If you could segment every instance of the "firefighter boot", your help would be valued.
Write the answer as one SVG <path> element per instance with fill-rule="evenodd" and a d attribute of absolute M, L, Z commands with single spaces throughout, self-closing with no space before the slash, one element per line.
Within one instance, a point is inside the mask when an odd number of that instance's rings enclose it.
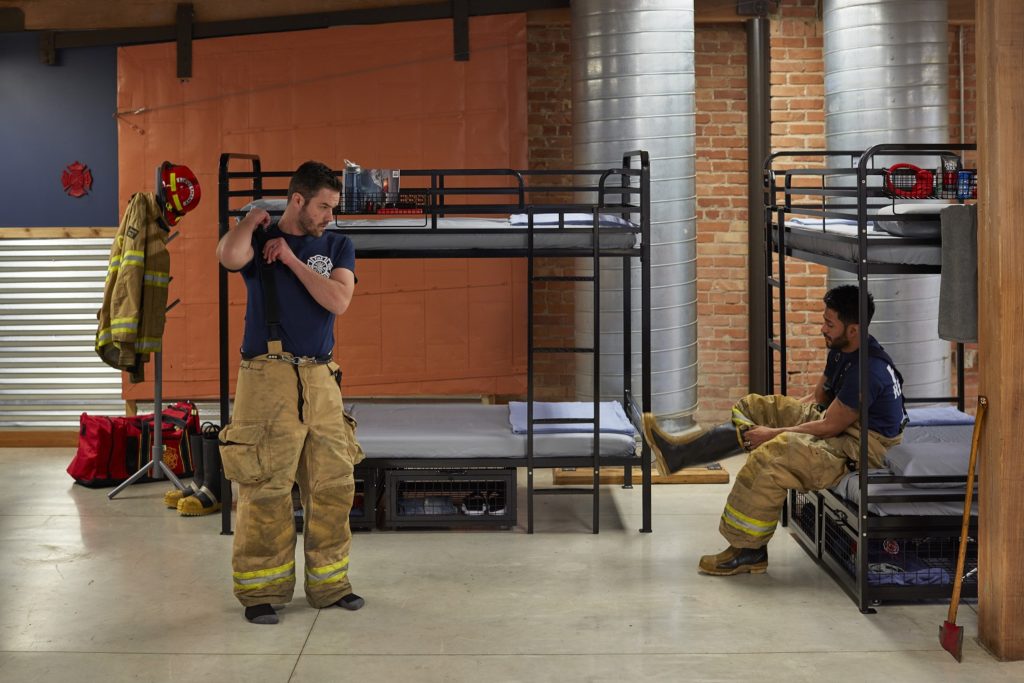
<path fill-rule="evenodd" d="M 767 546 L 763 546 L 759 548 L 738 548 L 731 546 L 724 551 L 716 555 L 702 556 L 699 562 L 699 572 L 706 574 L 720 576 L 730 576 L 745 573 L 757 574 L 766 572 L 768 563 Z"/>
<path fill-rule="evenodd" d="M 670 435 L 661 430 L 652 414 L 646 413 L 644 417 L 644 431 L 656 459 L 659 470 L 663 475 L 668 475 L 687 467 L 692 467 L 717 461 L 741 450 L 737 426 L 732 422 L 724 423 L 699 432 L 688 432 L 681 435 Z"/>
<path fill-rule="evenodd" d="M 214 438 L 207 438 L 206 432 L 211 430 L 204 429 L 202 456 L 204 475 L 201 487 L 194 495 L 182 498 L 179 502 L 177 508 L 180 515 L 185 516 L 200 516 L 217 512 L 222 508 L 215 491 L 219 491 L 221 466 L 219 443 L 216 437 L 216 431 L 212 431 Z"/>
<path fill-rule="evenodd" d="M 181 499 L 195 494 L 202 485 L 204 476 L 202 452 L 202 436 L 198 434 L 189 434 L 188 439 L 194 470 L 193 481 L 188 483 L 187 488 L 183 490 L 173 489 L 164 493 L 164 504 L 170 509 L 177 509 L 178 503 Z"/>

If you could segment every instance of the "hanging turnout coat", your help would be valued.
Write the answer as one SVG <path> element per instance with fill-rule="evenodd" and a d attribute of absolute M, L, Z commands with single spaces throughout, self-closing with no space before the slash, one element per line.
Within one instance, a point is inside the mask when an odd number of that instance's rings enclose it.
<path fill-rule="evenodd" d="M 97 315 L 99 321 L 94 348 L 102 360 L 110 366 L 129 372 L 132 383 L 144 380 L 143 366 L 150 354 L 161 350 L 168 294 L 170 258 L 166 246 L 168 233 L 160 219 L 160 208 L 153 193 L 137 193 L 131 197 L 112 244 L 102 306 Z"/>

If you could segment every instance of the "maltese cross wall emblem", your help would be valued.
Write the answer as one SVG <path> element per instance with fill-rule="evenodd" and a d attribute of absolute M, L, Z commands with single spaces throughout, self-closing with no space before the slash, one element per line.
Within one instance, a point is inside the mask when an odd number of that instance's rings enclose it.
<path fill-rule="evenodd" d="M 85 165 L 76 160 L 75 162 L 66 167 L 62 173 L 61 181 L 64 189 L 67 194 L 72 197 L 79 198 L 85 196 L 90 191 L 93 180 L 90 169 Z"/>

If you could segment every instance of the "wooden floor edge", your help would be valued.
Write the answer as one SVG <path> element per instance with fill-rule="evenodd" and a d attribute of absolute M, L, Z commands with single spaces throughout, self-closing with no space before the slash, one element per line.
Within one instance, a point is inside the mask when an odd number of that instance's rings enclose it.
<path fill-rule="evenodd" d="M 47 431 L 12 429 L 0 429 L 0 447 L 10 448 L 15 447 L 77 447 L 79 434 L 77 429 L 67 430 L 45 430 Z"/>
<path fill-rule="evenodd" d="M 705 467 L 685 469 L 671 475 L 666 476 L 656 472 L 652 472 L 652 484 L 728 484 L 730 480 L 729 472 L 723 468 L 717 469 L 709 469 Z M 563 485 L 584 485 L 591 484 L 593 480 L 593 471 L 588 468 L 573 470 L 555 469 L 552 474 L 554 484 Z M 602 467 L 600 474 L 600 484 L 622 484 L 624 479 L 622 467 Z M 632 473 L 632 482 L 635 487 L 640 485 L 640 471 L 635 467 Z"/>

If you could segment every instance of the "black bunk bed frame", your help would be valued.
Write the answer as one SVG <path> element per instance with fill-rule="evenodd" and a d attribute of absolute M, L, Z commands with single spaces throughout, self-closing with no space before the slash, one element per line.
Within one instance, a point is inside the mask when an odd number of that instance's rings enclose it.
<path fill-rule="evenodd" d="M 765 287 L 766 335 L 768 349 L 767 384 L 770 393 L 787 393 L 786 327 L 786 258 L 790 256 L 856 274 L 860 286 L 859 317 L 866 320 L 869 276 L 880 274 L 939 274 L 941 266 L 871 262 L 869 258 L 868 222 L 873 219 L 873 209 L 896 200 L 885 189 L 886 168 L 877 166 L 880 157 L 936 155 L 976 150 L 975 144 L 878 144 L 864 151 L 786 151 L 769 154 L 764 164 Z M 806 514 L 805 506 L 810 506 L 810 523 L 790 526 L 795 538 L 818 563 L 824 566 L 864 613 L 875 613 L 871 606 L 890 601 L 949 598 L 951 585 L 877 585 L 869 580 L 870 547 L 892 537 L 903 539 L 935 538 L 946 539 L 938 553 L 951 558 L 948 564 L 952 575 L 962 521 L 962 516 L 881 516 L 868 513 L 870 503 L 963 502 L 965 493 L 957 491 L 914 496 L 870 493 L 868 484 L 966 482 L 966 477 L 917 477 L 868 474 L 868 443 L 866 438 L 868 406 L 861 395 L 859 399 L 861 433 L 858 471 L 859 500 L 849 501 L 828 490 L 804 493 L 790 490 L 783 513 L 783 524 Z M 856 245 L 855 261 L 787 246 L 787 216 L 856 220 L 857 236 L 833 234 L 829 238 Z M 957 391 L 955 396 L 928 397 L 904 397 L 907 403 L 955 402 L 959 410 L 964 410 L 964 344 L 957 343 Z M 860 326 L 859 391 L 868 385 L 868 326 Z M 976 544 L 968 549 L 968 565 L 974 567 L 963 586 L 963 597 L 977 597 Z M 798 158 L 820 158 L 821 168 L 778 168 L 778 164 Z M 827 544 L 838 534 L 849 541 L 847 558 Z M 901 237 L 902 245 L 936 245 L 936 239 Z M 972 519 L 968 539 L 977 538 L 977 519 Z M 778 337 L 775 333 L 775 306 L 778 311 Z M 830 186 L 829 179 L 846 179 Z"/>
<path fill-rule="evenodd" d="M 412 458 L 368 457 L 360 467 L 387 468 L 527 468 L 527 533 L 533 533 L 534 494 L 588 494 L 592 496 L 592 533 L 599 532 L 600 469 L 603 465 L 624 467 L 624 488 L 632 488 L 632 466 L 640 465 L 642 494 L 642 533 L 651 533 L 651 461 L 649 447 L 643 438 L 642 414 L 651 410 L 650 363 L 650 163 L 647 151 L 633 151 L 623 154 L 621 167 L 598 170 L 429 169 L 423 170 L 401 169 L 402 186 L 400 196 L 416 207 L 417 215 L 382 215 L 391 227 L 335 226 L 355 241 L 357 258 L 527 258 L 527 333 L 527 451 L 522 458 Z M 623 278 L 623 408 L 640 436 L 641 456 L 600 456 L 600 263 L 603 258 L 621 258 Z M 593 347 L 539 347 L 534 345 L 534 284 L 555 281 L 593 281 L 594 312 Z M 594 419 L 534 418 L 535 354 L 592 354 L 594 361 Z M 258 155 L 223 153 L 219 163 L 219 236 L 226 234 L 230 219 L 245 215 L 231 204 L 267 198 L 285 198 L 288 192 L 280 186 L 294 171 L 265 171 Z M 360 250 L 359 235 L 464 235 L 525 235 L 527 244 L 521 248 L 408 248 L 396 241 L 394 247 Z M 593 453 L 588 456 L 534 457 L 535 425 L 570 422 L 593 424 Z M 229 422 L 228 272 L 219 266 L 219 365 L 221 425 Z M 642 288 L 640 373 L 642 384 L 639 397 L 632 386 L 631 307 L 630 263 L 639 258 Z M 593 486 L 534 488 L 534 468 L 582 468 L 593 467 Z M 547 257 L 582 257 L 593 259 L 593 276 L 535 276 L 535 259 Z M 507 217 L 512 213 L 527 214 L 527 226 L 502 228 L 445 228 L 437 221 L 449 215 L 461 217 Z M 590 247 L 537 247 L 534 238 L 555 231 L 590 235 Z M 222 478 L 222 534 L 231 534 L 231 483 Z M 636 237 L 630 248 L 603 246 L 600 236 L 611 232 L 630 233 Z M 567 226 L 564 217 L 572 212 L 592 215 L 591 226 Z M 633 223 L 627 227 L 601 227 L 600 215 L 615 215 Z M 557 214 L 557 227 L 536 227 L 534 217 L 538 214 Z M 543 201 L 551 196 L 568 197 L 573 201 Z M 337 222 L 344 220 L 343 206 L 335 209 Z M 232 162 L 246 164 L 246 170 L 232 170 Z"/>

